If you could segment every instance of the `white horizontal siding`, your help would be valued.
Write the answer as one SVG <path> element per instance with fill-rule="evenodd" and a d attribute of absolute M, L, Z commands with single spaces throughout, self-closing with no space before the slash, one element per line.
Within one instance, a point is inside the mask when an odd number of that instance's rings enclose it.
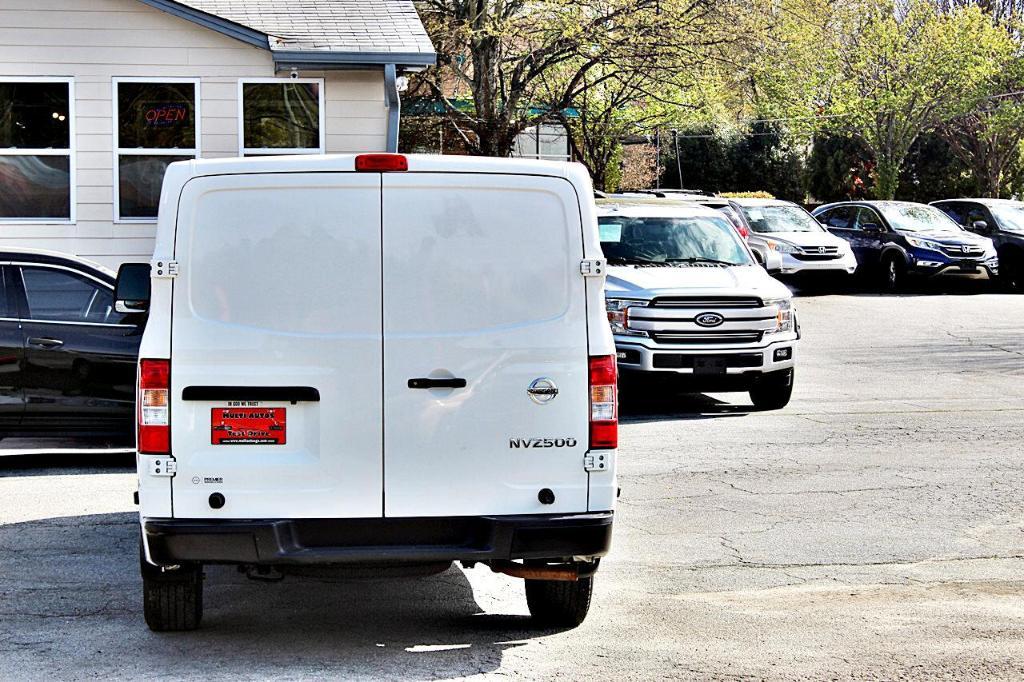
<path fill-rule="evenodd" d="M 120 262 L 149 260 L 155 225 L 113 223 L 113 164 L 112 77 L 200 78 L 202 157 L 230 157 L 238 154 L 238 79 L 275 77 L 273 62 L 269 53 L 154 9 L 136 0 L 0 0 L 0 76 L 74 76 L 76 103 L 77 224 L 71 225 L 0 224 L 0 246 L 45 248 L 73 253 L 115 268 Z M 300 73 L 304 77 L 324 78 L 326 144 L 328 153 L 378 151 L 385 148 L 387 115 L 382 73 L 378 70 Z"/>

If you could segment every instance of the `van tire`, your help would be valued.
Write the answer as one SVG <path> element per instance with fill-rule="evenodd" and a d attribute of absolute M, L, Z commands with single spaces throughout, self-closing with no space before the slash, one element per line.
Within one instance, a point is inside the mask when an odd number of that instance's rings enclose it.
<path fill-rule="evenodd" d="M 203 582 L 204 576 L 201 565 L 197 564 L 184 565 L 172 571 L 164 571 L 148 563 L 141 551 L 140 542 L 140 565 L 143 583 L 144 618 L 149 628 L 156 632 L 183 631 L 195 630 L 199 627 L 203 613 Z"/>
<path fill-rule="evenodd" d="M 795 374 L 794 370 L 790 369 L 768 374 L 759 381 L 757 385 L 750 389 L 749 394 L 751 401 L 756 409 L 762 411 L 782 409 L 788 405 L 792 396 Z"/>
<path fill-rule="evenodd" d="M 536 623 L 543 626 L 576 627 L 585 620 L 590 606 L 593 587 L 593 576 L 571 581 L 536 580 L 525 580 L 525 587 L 527 602 L 531 616 Z"/>

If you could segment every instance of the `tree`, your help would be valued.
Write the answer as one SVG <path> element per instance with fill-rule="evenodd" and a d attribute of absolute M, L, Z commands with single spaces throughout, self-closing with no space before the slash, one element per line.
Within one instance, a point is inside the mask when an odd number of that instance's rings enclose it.
<path fill-rule="evenodd" d="M 908 0 L 895 3 L 887 0 L 871 0 L 847 18 L 848 37 L 839 47 L 840 74 L 833 91 L 829 112 L 860 140 L 875 158 L 874 183 L 876 196 L 889 200 L 896 195 L 901 168 L 916 138 L 943 122 L 964 114 L 976 106 L 980 94 L 1004 66 L 1013 49 L 1010 37 L 976 6 L 956 8 L 944 13 L 928 0 Z"/>
<path fill-rule="evenodd" d="M 419 3 L 421 16 L 438 49 L 439 67 L 420 76 L 433 95 L 448 103 L 446 114 L 464 133 L 471 153 L 492 156 L 507 156 L 517 135 L 527 127 L 553 118 L 579 100 L 588 91 L 616 74 L 644 71 L 649 77 L 658 72 L 670 73 L 702 46 L 716 44 L 721 27 L 729 26 L 728 19 L 721 16 L 725 8 L 743 6 L 739 0 L 704 1 L 666 0 L 424 0 Z M 467 112 L 451 104 L 451 99 L 462 94 L 472 97 L 473 109 Z"/>

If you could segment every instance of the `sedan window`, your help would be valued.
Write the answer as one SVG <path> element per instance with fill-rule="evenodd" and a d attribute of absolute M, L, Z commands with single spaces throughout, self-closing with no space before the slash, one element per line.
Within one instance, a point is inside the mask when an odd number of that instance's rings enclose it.
<path fill-rule="evenodd" d="M 40 267 L 22 267 L 22 274 L 29 311 L 29 318 L 34 320 L 79 323 L 120 323 L 122 316 L 113 310 L 113 296 L 110 289 L 81 274 L 59 269 Z"/>
<path fill-rule="evenodd" d="M 1001 205 L 991 205 L 990 210 L 999 226 L 989 226 L 996 227 L 1004 231 L 1018 233 L 1024 233 L 1024 205 L 1011 204 Z"/>

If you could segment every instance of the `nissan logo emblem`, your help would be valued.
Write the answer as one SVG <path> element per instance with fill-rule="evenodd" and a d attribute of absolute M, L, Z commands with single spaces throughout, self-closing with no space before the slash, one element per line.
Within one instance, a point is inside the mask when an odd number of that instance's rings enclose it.
<path fill-rule="evenodd" d="M 710 312 L 707 312 L 696 315 L 695 320 L 696 324 L 703 327 L 715 327 L 721 325 L 724 321 L 724 317 L 718 313 Z"/>

